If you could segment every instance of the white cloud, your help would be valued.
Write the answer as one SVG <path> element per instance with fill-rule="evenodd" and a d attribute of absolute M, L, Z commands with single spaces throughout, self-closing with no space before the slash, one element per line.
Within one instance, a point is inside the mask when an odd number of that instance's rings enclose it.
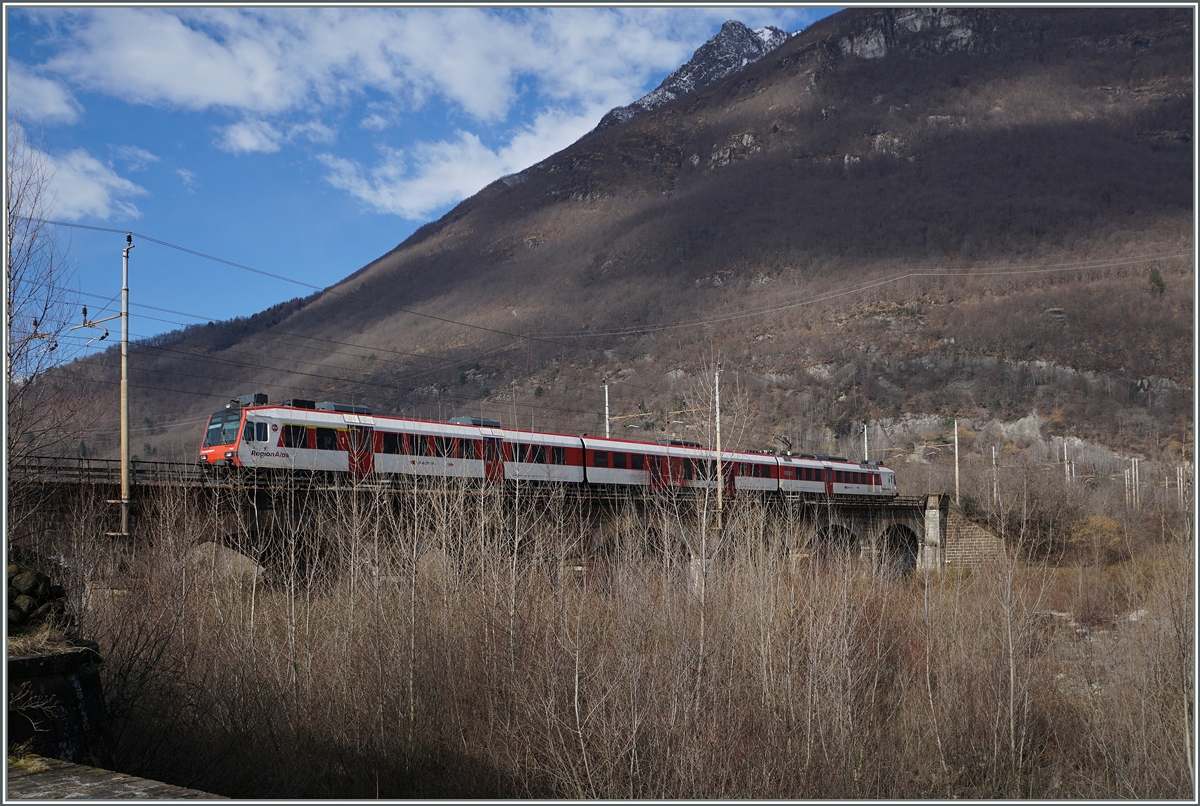
<path fill-rule="evenodd" d="M 362 118 L 359 124 L 361 128 L 373 131 L 381 131 L 387 128 L 391 125 L 391 121 L 386 117 L 378 113 L 372 113 Z"/>
<path fill-rule="evenodd" d="M 415 108 L 434 97 L 444 98 L 478 121 L 502 121 L 531 85 L 557 103 L 610 106 L 627 103 L 644 92 L 646 82 L 680 65 L 723 19 L 739 18 L 762 23 L 805 17 L 807 10 L 660 8 L 552 8 L 548 9 L 406 8 L 203 9 L 106 8 L 72 12 L 58 20 L 69 32 L 66 46 L 42 66 L 75 85 L 134 102 L 195 110 L 222 109 L 260 118 L 339 105 L 371 90 Z"/>
<path fill-rule="evenodd" d="M 571 115 L 555 110 L 539 115 L 534 123 L 517 131 L 505 145 L 489 149 L 476 134 L 459 130 L 453 140 L 418 143 L 407 152 L 383 147 L 381 161 L 368 170 L 353 161 L 327 153 L 319 155 L 318 160 L 327 168 L 326 179 L 332 186 L 346 191 L 379 212 L 395 214 L 411 220 L 423 220 L 440 208 L 472 195 L 499 177 L 522 170 L 574 142 L 594 125 L 597 109 L 590 109 L 581 115 Z"/>
<path fill-rule="evenodd" d="M 754 27 L 771 24 L 795 31 L 819 13 L 815 9 L 723 8 L 354 8 L 105 8 L 40 11 L 54 21 L 61 49 L 36 70 L 80 88 L 132 102 L 202 112 L 231 113 L 241 121 L 222 126 L 213 143 L 231 154 L 276 153 L 289 143 L 334 144 L 338 132 L 321 121 L 351 117 L 360 132 L 395 132 L 397 138 L 424 138 L 401 149 L 380 148 L 381 159 L 372 167 L 328 150 L 318 157 L 328 181 L 378 210 L 417 219 L 471 194 L 500 176 L 523 169 L 566 146 L 594 126 L 608 109 L 634 101 L 679 65 L 726 19 L 739 19 Z M 38 96 L 48 109 L 56 97 L 60 116 L 78 104 L 61 86 L 41 77 Z M 455 133 L 441 136 L 399 127 L 402 118 L 419 127 L 418 109 Z"/>
<path fill-rule="evenodd" d="M 34 74 L 23 63 L 9 58 L 6 71 L 7 87 L 7 107 L 9 118 L 16 117 L 28 123 L 42 124 L 77 123 L 82 112 L 82 107 L 69 90 L 57 82 Z"/>
<path fill-rule="evenodd" d="M 185 188 L 192 192 L 197 182 L 197 176 L 195 172 L 185 168 L 178 168 L 174 171 L 180 178 Z"/>
<path fill-rule="evenodd" d="M 331 143 L 336 139 L 336 131 L 317 120 L 313 120 L 306 123 L 293 125 L 289 128 L 287 139 L 292 140 L 302 138 L 314 143 L 326 144 Z"/>
<path fill-rule="evenodd" d="M 247 120 L 224 127 L 215 143 L 221 150 L 234 154 L 259 153 L 272 153 L 280 150 L 283 135 L 270 124 L 260 120 Z"/>
<path fill-rule="evenodd" d="M 50 185 L 54 200 L 53 207 L 55 216 L 68 220 L 90 217 L 106 220 L 116 214 L 129 218 L 141 218 L 141 213 L 135 205 L 125 199 L 149 194 L 146 189 L 118 175 L 109 167 L 82 149 L 75 149 L 60 157 L 48 157 L 48 166 L 52 174 Z"/>
<path fill-rule="evenodd" d="M 127 171 L 141 171 L 146 169 L 150 163 L 159 162 L 159 157 L 139 147 L 131 145 L 112 146 L 111 149 L 115 157 L 126 164 Z"/>

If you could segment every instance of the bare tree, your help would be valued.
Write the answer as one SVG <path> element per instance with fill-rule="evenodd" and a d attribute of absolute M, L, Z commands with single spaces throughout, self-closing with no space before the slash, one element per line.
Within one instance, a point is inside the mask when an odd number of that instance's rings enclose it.
<path fill-rule="evenodd" d="M 6 306 L 7 348 L 6 381 L 7 447 L 9 462 L 73 447 L 73 434 L 63 427 L 76 407 L 63 404 L 63 395 L 73 387 L 71 373 L 56 371 L 75 353 L 63 338 L 76 299 L 67 285 L 75 267 L 68 248 L 61 244 L 53 225 L 48 223 L 54 201 L 51 186 L 53 175 L 46 152 L 39 144 L 33 143 L 19 123 L 10 123 L 7 146 L 6 187 Z"/>

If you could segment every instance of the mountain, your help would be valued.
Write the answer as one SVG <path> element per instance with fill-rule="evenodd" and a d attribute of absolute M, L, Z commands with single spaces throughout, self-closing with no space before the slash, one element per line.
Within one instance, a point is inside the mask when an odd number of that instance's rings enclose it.
<path fill-rule="evenodd" d="M 836 13 L 769 50 L 766 37 L 731 23 L 632 117 L 602 125 L 553 157 L 493 183 L 329 290 L 241 321 L 191 328 L 138 347 L 131 358 L 134 412 L 145 412 L 148 446 L 190 457 L 200 432 L 195 420 L 242 392 L 366 403 L 378 411 L 441 417 L 469 414 L 567 432 L 603 433 L 603 379 L 607 378 L 622 434 L 696 436 L 704 422 L 670 412 L 701 407 L 717 359 L 723 363 L 722 395 L 731 402 L 729 445 L 830 450 L 871 419 L 899 449 L 922 437 L 902 424 L 956 415 L 984 424 L 1038 416 L 1042 435 L 1077 436 L 1129 451 L 1180 453 L 1191 441 L 1193 282 L 1193 21 L 1188 8 L 851 9 Z M 110 352 L 88 366 L 111 381 L 118 361 Z M 765 51 L 757 60 L 722 43 L 756 40 Z M 112 439 L 96 433 L 87 444 L 96 453 L 115 451 Z M 742 58 L 748 63 L 709 84 L 704 77 Z"/>
<path fill-rule="evenodd" d="M 629 120 L 639 114 L 655 109 L 688 93 L 692 93 L 734 73 L 761 58 L 784 43 L 790 35 L 772 26 L 751 30 L 739 21 L 726 21 L 716 35 L 697 50 L 689 61 L 671 74 L 653 91 L 632 104 L 615 108 L 605 115 L 597 127 L 598 131 Z"/>

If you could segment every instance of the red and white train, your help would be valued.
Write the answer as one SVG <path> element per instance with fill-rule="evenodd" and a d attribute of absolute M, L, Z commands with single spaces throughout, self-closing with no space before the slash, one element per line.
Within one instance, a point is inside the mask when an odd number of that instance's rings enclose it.
<path fill-rule="evenodd" d="M 417 476 L 454 477 L 495 481 L 551 482 L 612 488 L 716 489 L 716 452 L 693 443 L 638 441 L 509 429 L 492 420 L 464 417 L 445 422 L 372 415 L 367 407 L 289 399 L 281 405 L 267 405 L 266 395 L 258 394 L 235 399 L 226 408 L 210 416 L 200 452 L 200 463 L 207 468 L 247 468 L 345 473 L 358 477 Z M 888 499 L 897 495 L 894 471 L 879 463 L 854 462 L 838 457 L 731 451 L 721 451 L 725 493 L 748 491 L 823 496 L 862 496 Z"/>

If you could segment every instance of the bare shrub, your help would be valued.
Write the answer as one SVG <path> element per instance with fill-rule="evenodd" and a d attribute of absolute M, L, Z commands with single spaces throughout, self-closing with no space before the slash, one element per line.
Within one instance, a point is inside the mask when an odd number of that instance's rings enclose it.
<path fill-rule="evenodd" d="M 223 490 L 215 502 L 175 491 L 151 503 L 131 549 L 91 547 L 82 620 L 101 647 L 118 756 L 124 771 L 238 797 L 931 798 L 974 797 L 1179 797 L 1190 790 L 1191 548 L 1182 535 L 1129 562 L 1081 567 L 1102 590 L 1087 621 L 1046 615 L 1075 604 L 1082 578 L 1014 554 L 965 573 L 904 577 L 883 573 L 863 551 L 813 555 L 811 523 L 745 500 L 730 505 L 700 592 L 686 545 L 705 523 L 704 500 L 612 501 L 586 508 L 560 490 L 497 490 L 412 483 L 403 489 L 273 490 L 271 497 Z M 266 571 L 224 579 L 188 564 L 196 546 L 218 538 Z"/>

